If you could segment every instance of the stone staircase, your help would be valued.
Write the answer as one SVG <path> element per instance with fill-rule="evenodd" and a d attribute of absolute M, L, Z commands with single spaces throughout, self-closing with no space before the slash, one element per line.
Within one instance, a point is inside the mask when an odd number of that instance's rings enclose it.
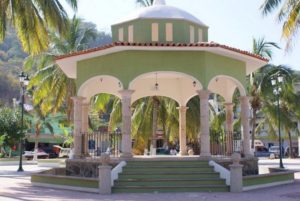
<path fill-rule="evenodd" d="M 219 173 L 214 172 L 213 168 L 208 165 L 208 161 L 129 161 L 123 169 L 123 173 L 119 174 L 119 179 L 114 184 L 112 191 L 114 193 L 124 193 L 169 192 L 229 192 L 229 187 L 225 185 L 225 180 L 220 179 Z"/>

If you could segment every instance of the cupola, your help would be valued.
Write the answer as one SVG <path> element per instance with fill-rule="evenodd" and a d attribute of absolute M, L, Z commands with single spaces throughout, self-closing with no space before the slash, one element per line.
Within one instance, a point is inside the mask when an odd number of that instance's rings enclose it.
<path fill-rule="evenodd" d="M 112 34 L 114 42 L 147 43 L 187 43 L 208 42 L 208 26 L 191 14 L 181 9 L 167 5 L 165 0 L 155 0 L 152 6 L 142 8 L 134 12 L 113 25 L 112 26 Z"/>

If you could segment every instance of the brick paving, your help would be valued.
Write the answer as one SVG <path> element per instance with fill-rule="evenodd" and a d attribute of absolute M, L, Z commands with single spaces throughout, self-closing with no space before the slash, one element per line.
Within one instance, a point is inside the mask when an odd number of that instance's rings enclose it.
<path fill-rule="evenodd" d="M 162 193 L 158 194 L 154 193 L 132 194 L 116 194 L 103 196 L 98 194 L 78 192 L 76 191 L 60 190 L 49 188 L 32 187 L 30 183 L 30 173 L 38 171 L 42 168 L 32 165 L 25 165 L 24 167 L 25 173 L 16 173 L 17 166 L 0 166 L 0 201 L 59 201 L 75 201 L 79 200 L 90 201 L 94 200 L 101 201 L 178 201 L 254 201 L 300 201 L 300 159 L 285 159 L 284 163 L 286 167 L 298 171 L 296 174 L 296 183 L 277 187 L 273 187 L 240 193 Z M 260 167 L 266 168 L 268 166 L 277 166 L 277 160 L 260 160 Z"/>

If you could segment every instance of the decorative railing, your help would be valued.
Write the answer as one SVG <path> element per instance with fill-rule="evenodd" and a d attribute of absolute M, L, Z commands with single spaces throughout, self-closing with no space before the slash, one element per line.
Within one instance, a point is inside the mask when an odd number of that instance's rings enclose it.
<path fill-rule="evenodd" d="M 91 133 L 82 133 L 82 153 L 83 153 L 90 156 L 91 157 L 96 157 L 101 156 L 102 152 L 108 154 L 112 156 L 119 156 L 121 148 L 121 133 L 119 132 L 111 132 L 113 133 L 105 132 L 93 132 Z"/>
<path fill-rule="evenodd" d="M 218 133 L 214 133 L 214 135 L 211 131 L 211 146 L 210 144 L 211 149 L 211 153 L 212 155 L 216 155 L 225 156 L 225 155 L 230 156 L 232 153 L 237 152 L 242 152 L 242 147 L 241 142 L 242 144 L 241 137 L 241 133 L 239 132 L 232 132 Z"/>

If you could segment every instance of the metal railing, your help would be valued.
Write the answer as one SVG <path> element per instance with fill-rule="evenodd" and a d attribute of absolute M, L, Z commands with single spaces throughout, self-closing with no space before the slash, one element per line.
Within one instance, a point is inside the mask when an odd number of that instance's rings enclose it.
<path fill-rule="evenodd" d="M 110 155 L 115 157 L 119 156 L 121 148 L 121 136 L 122 136 L 120 132 L 111 132 L 113 133 L 105 132 L 96 132 L 88 133 L 90 132 L 86 133 L 82 133 L 82 140 L 83 144 L 82 145 L 83 153 L 91 157 L 96 157 L 101 156 L 102 153 L 106 153 Z"/>
<path fill-rule="evenodd" d="M 238 132 L 225 132 L 225 134 L 215 135 L 217 136 L 211 136 L 211 146 L 210 144 L 211 150 L 211 154 L 214 155 L 229 156 L 234 152 L 241 152 L 241 134 Z"/>

